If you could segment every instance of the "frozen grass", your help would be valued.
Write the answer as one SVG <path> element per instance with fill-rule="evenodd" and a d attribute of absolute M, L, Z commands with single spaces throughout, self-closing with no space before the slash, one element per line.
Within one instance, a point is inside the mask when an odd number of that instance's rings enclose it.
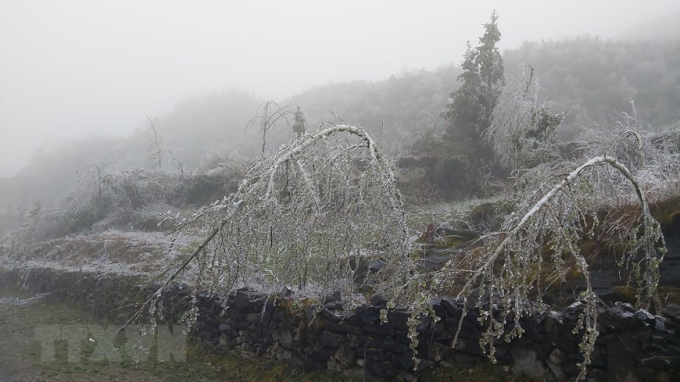
<path fill-rule="evenodd" d="M 163 233 L 108 231 L 94 234 L 69 236 L 33 244 L 12 250 L 5 244 L 0 250 L 0 266 L 7 268 L 48 268 L 88 272 L 126 274 L 153 274 L 165 268 L 183 256 L 197 245 L 195 236 L 185 234 L 177 238 L 172 246 L 173 237 Z"/>
<path fill-rule="evenodd" d="M 434 224 L 435 227 L 441 227 L 463 229 L 470 229 L 469 216 L 472 210 L 479 205 L 487 203 L 498 203 L 504 199 L 498 196 L 485 198 L 471 199 L 453 202 L 435 203 L 406 207 L 406 222 L 411 233 L 418 235 L 426 230 L 429 224 Z"/>

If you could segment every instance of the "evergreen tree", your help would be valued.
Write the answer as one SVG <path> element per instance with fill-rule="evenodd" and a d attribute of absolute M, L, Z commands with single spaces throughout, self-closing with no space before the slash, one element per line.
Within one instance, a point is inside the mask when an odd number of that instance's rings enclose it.
<path fill-rule="evenodd" d="M 292 128 L 295 133 L 297 138 L 303 136 L 306 132 L 306 120 L 302 111 L 299 105 L 298 105 L 296 110 L 294 114 L 294 123 Z"/>
<path fill-rule="evenodd" d="M 479 41 L 480 45 L 473 49 L 468 41 L 467 48 L 462 65 L 463 73 L 458 77 L 458 81 L 462 83 L 461 87 L 451 94 L 448 110 L 444 115 L 447 121 L 446 138 L 450 141 L 458 143 L 460 153 L 467 158 L 469 165 L 468 170 L 476 173 L 493 162 L 494 158 L 493 151 L 483 139 L 483 132 L 491 125 L 491 115 L 504 84 L 503 61 L 499 50 L 496 45 L 500 41 L 501 35 L 497 23 L 498 17 L 495 11 L 491 14 L 491 22 L 484 24 L 485 32 Z"/>

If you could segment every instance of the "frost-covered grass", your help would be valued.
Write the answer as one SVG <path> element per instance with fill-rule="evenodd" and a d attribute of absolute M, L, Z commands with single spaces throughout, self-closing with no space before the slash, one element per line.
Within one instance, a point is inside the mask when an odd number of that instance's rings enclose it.
<path fill-rule="evenodd" d="M 406 222 L 411 233 L 417 235 L 425 231 L 430 223 L 436 227 L 438 226 L 452 228 L 469 229 L 469 218 L 470 214 L 474 208 L 486 203 L 498 203 L 504 199 L 499 196 L 495 196 L 486 198 L 470 199 L 452 202 L 441 202 L 410 206 L 406 207 Z"/>
<path fill-rule="evenodd" d="M 180 258 L 197 245 L 193 236 L 186 234 L 175 239 L 172 246 L 173 236 L 158 232 L 141 232 L 107 231 L 102 233 L 74 235 L 14 248 L 9 247 L 6 242 L 0 249 L 0 266 L 7 268 L 51 268 L 63 270 L 74 270 L 88 272 L 126 274 L 154 274 Z"/>

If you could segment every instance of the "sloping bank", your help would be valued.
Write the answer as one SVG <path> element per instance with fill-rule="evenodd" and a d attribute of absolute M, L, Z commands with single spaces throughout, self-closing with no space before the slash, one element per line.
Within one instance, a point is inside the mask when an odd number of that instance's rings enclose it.
<path fill-rule="evenodd" d="M 408 311 L 400 308 L 389 310 L 387 323 L 381 324 L 379 311 L 386 308 L 384 300 L 374 297 L 371 303 L 347 311 L 337 295 L 328 295 L 322 307 L 313 307 L 306 301 L 295 299 L 291 290 L 270 296 L 250 290 L 240 290 L 230 295 L 226 301 L 201 293 L 197 294 L 198 318 L 193 335 L 217 353 L 234 350 L 247 357 L 275 359 L 312 369 L 329 369 L 352 379 L 379 378 L 394 380 L 409 380 L 425 369 L 434 366 L 437 373 L 480 366 L 488 368 L 490 374 L 501 380 L 510 375 L 522 375 L 536 381 L 572 380 L 578 373 L 578 346 L 581 336 L 572 332 L 581 310 L 580 304 L 574 304 L 563 311 L 534 312 L 523 323 L 525 330 L 523 337 L 510 343 L 498 341 L 496 353 L 497 365 L 489 363 L 479 346 L 479 339 L 484 330 L 473 312 L 464 316 L 460 338 L 452 349 L 450 345 L 460 322 L 462 305 L 453 299 L 441 298 L 434 301 L 434 308 L 441 321 L 426 320 L 421 324 L 418 351 L 421 362 L 415 373 L 407 330 Z M 656 381 L 680 381 L 680 306 L 669 304 L 660 317 L 643 310 L 636 310 L 628 304 L 620 304 L 601 312 L 599 318 L 600 333 L 588 375 L 595 380 Z M 50 269 L 36 269 L 29 271 L 0 271 L 0 287 L 20 285 L 34 293 L 53 292 L 50 298 L 64 300 L 113 323 L 122 323 L 137 310 L 137 305 L 154 292 L 158 285 L 148 285 L 142 277 L 57 271 Z M 163 314 L 166 320 L 176 321 L 188 307 L 192 296 L 186 288 L 175 287 L 163 293 Z"/>

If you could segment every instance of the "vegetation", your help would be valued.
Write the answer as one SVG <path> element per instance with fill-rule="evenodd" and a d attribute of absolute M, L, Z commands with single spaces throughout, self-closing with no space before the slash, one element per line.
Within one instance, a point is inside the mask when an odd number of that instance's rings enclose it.
<path fill-rule="evenodd" d="M 477 172 L 493 161 L 493 153 L 483 139 L 483 132 L 490 126 L 492 113 L 505 82 L 503 60 L 499 50 L 496 45 L 500 40 L 501 36 L 497 23 L 498 17 L 494 10 L 490 22 L 484 25 L 485 33 L 479 40 L 480 45 L 474 49 L 468 44 L 462 65 L 463 73 L 458 77 L 458 81 L 462 83 L 461 87 L 451 94 L 451 100 L 448 106 L 448 110 L 444 115 L 447 122 L 446 139 L 457 142 L 461 147 L 461 153 L 472 162 L 472 167 L 468 168 L 468 172 Z"/>
<path fill-rule="evenodd" d="M 669 123 L 680 119 L 678 43 L 657 43 L 649 50 L 639 43 L 602 41 L 588 38 L 526 45 L 502 57 L 497 47 L 501 37 L 494 11 L 476 48 L 468 44 L 461 69 L 412 72 L 380 82 L 330 85 L 306 91 L 284 106 L 239 92 L 212 95 L 185 102 L 169 115 L 149 122 L 149 128 L 125 140 L 90 140 L 72 144 L 94 146 L 79 156 L 58 157 L 59 151 L 39 154 L 20 179 L 35 181 L 41 174 L 66 196 L 47 203 L 30 204 L 24 197 L 18 214 L 25 224 L 1 243 L 4 253 L 25 252 L 27 246 L 68 235 L 118 230 L 164 231 L 170 235 L 164 271 L 156 275 L 166 283 L 187 282 L 195 289 L 221 295 L 247 285 L 272 293 L 294 285 L 302 295 L 318 297 L 338 290 L 349 303 L 363 303 L 367 295 L 380 294 L 394 304 L 405 304 L 414 311 L 409 323 L 412 351 L 418 348 L 418 326 L 425 315 L 437 320 L 429 301 L 442 294 L 453 294 L 488 327 L 480 343 L 494 361 L 495 342 L 522 336 L 521 318 L 540 305 L 547 286 L 577 275 L 585 280 L 585 288 L 573 297 L 582 311 L 575 333 L 581 332 L 581 377 L 587 369 L 597 336 L 598 297 L 591 286 L 588 243 L 610 243 L 638 307 L 661 309 L 658 269 L 666 250 L 660 223 L 651 215 L 650 204 L 675 199 L 680 175 L 680 128 Z M 422 251 L 414 251 L 403 208 L 403 194 L 414 200 L 495 195 L 501 206 L 489 224 L 475 217 L 461 224 L 463 236 L 473 238 L 435 270 L 420 265 Z M 148 310 L 153 317 L 162 288 L 128 322 Z M 409 154 L 393 163 L 386 152 L 394 151 L 408 141 Z M 209 140 L 224 140 L 223 152 L 209 152 Z M 520 71 L 505 84 L 504 62 Z M 588 137 L 588 142 L 567 145 L 558 138 Z M 113 162 L 117 155 L 134 149 L 135 155 L 122 162 Z M 253 126 L 257 137 L 249 141 L 242 131 Z M 370 125 L 368 129 L 347 124 L 340 117 Z M 485 215 L 492 207 L 483 204 L 472 213 Z M 429 223 L 427 245 L 439 228 Z M 178 255 L 176 246 L 193 242 L 192 247 Z M 191 325 L 197 313 L 194 308 L 184 316 Z M 341 123 L 322 120 L 329 110 Z M 50 161 L 55 161 L 55 174 L 45 173 Z M 442 120 L 431 118 L 447 105 Z M 310 128 L 309 121 L 318 121 L 317 129 Z M 445 246 L 457 242 L 443 237 Z"/>
<path fill-rule="evenodd" d="M 559 130 L 559 137 L 564 140 L 591 138 L 590 131 L 595 124 L 603 126 L 611 124 L 618 111 L 628 110 L 630 101 L 634 100 L 637 108 L 639 121 L 646 125 L 662 127 L 680 120 L 680 40 L 656 41 L 627 41 L 607 40 L 591 37 L 581 37 L 556 41 L 527 42 L 517 49 L 505 51 L 504 56 L 506 67 L 514 72 L 524 63 L 529 64 L 535 69 L 535 75 L 542 80 L 538 99 L 539 103 L 546 101 L 553 110 L 567 113 L 563 125 Z"/>

